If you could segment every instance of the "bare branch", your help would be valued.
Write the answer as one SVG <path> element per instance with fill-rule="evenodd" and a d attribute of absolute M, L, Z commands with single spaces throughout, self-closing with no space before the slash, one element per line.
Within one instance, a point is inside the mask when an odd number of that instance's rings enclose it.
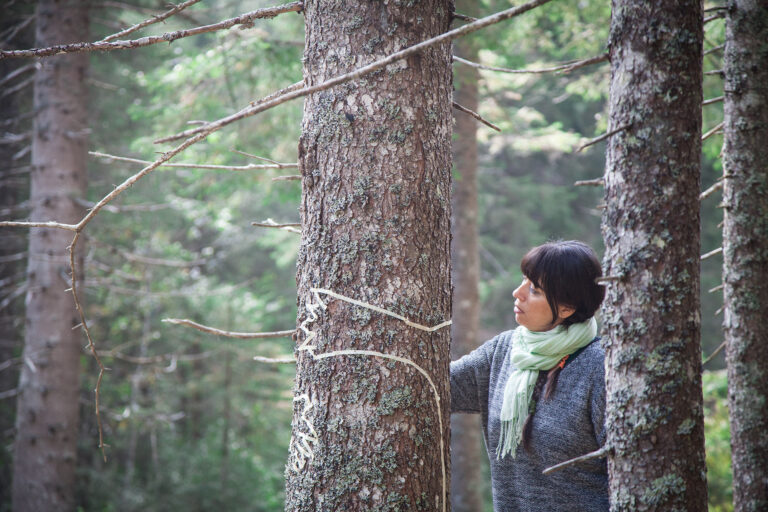
<path fill-rule="evenodd" d="M 541 74 L 553 72 L 568 73 L 576 69 L 603 62 L 609 60 L 609 54 L 606 53 L 602 55 L 586 59 L 574 61 L 570 61 L 553 67 L 538 69 L 513 69 L 489 66 L 473 62 L 456 56 L 452 57 L 454 61 L 480 69 L 513 74 Z"/>
<path fill-rule="evenodd" d="M 292 357 L 282 358 L 269 358 L 261 356 L 254 356 L 253 359 L 255 361 L 274 364 L 296 364 L 296 359 Z"/>
<path fill-rule="evenodd" d="M 0 227 L 23 227 L 30 228 L 34 227 L 43 228 L 56 228 L 76 232 L 78 231 L 78 225 L 67 224 L 49 221 L 50 222 L 12 221 L 0 221 Z"/>
<path fill-rule="evenodd" d="M 702 136 L 702 142 L 706 140 L 715 134 L 723 128 L 725 122 L 721 122 L 713 128 L 704 134 Z"/>
<path fill-rule="evenodd" d="M 723 341 L 712 353 L 702 362 L 702 366 L 707 364 L 708 363 L 718 355 L 726 346 L 726 341 Z"/>
<path fill-rule="evenodd" d="M 605 284 L 611 282 L 616 282 L 620 281 L 625 277 L 621 275 L 611 275 L 609 276 L 604 276 L 596 278 L 595 281 L 596 284 Z"/>
<path fill-rule="evenodd" d="M 577 153 L 590 146 L 600 142 L 610 137 L 631 127 L 631 123 L 630 123 L 608 132 L 598 137 L 592 139 L 583 144 L 575 149 L 573 153 Z"/>
<path fill-rule="evenodd" d="M 254 226 L 261 227 L 282 229 L 283 230 L 298 234 L 302 234 L 301 233 L 300 229 L 296 229 L 301 227 L 301 223 L 284 223 L 282 224 L 274 222 L 272 219 L 268 219 L 262 222 L 252 222 L 251 224 Z"/>
<path fill-rule="evenodd" d="M 715 192 L 723 187 L 723 182 L 721 179 L 700 194 L 700 200 L 704 200 Z"/>
<path fill-rule="evenodd" d="M 461 105 L 456 102 L 453 102 L 453 107 L 460 111 L 465 113 L 469 115 L 477 120 L 483 124 L 501 133 L 501 129 L 497 126 L 493 124 L 486 120 L 477 113 Z"/>
<path fill-rule="evenodd" d="M 602 178 L 598 178 L 589 180 L 584 180 L 576 181 L 573 186 L 604 186 L 604 178 L 600 177 Z"/>
<path fill-rule="evenodd" d="M 721 283 L 721 284 L 708 290 L 708 293 L 713 293 L 724 289 L 724 284 Z"/>
<path fill-rule="evenodd" d="M 172 163 L 165 163 L 160 167 L 201 169 L 212 170 L 223 170 L 244 171 L 258 169 L 274 169 L 297 168 L 299 163 L 282 163 L 276 162 L 269 165 L 250 164 L 242 166 L 230 166 L 224 165 L 202 164 Z M 106 158 L 111 160 L 122 161 L 146 165 L 153 163 L 150 161 L 118 156 L 97 152 L 90 151 L 89 155 Z"/>
<path fill-rule="evenodd" d="M 558 464 L 554 466 L 547 468 L 543 471 L 544 476 L 552 473 L 563 469 L 572 465 L 598 458 L 606 457 L 613 449 L 607 444 L 597 450 L 584 455 Z"/>
<path fill-rule="evenodd" d="M 724 101 L 724 96 L 720 96 L 714 98 L 703 101 L 702 106 L 706 106 L 712 104 Z"/>
<path fill-rule="evenodd" d="M 33 64 L 28 64 L 20 67 L 11 72 L 7 75 L 4 78 L 0 79 L 0 86 L 4 85 L 18 76 L 29 71 L 35 70 L 39 65 L 39 63 L 31 63 Z"/>
<path fill-rule="evenodd" d="M 722 247 L 719 247 L 707 253 L 703 254 L 700 258 L 702 261 L 711 257 L 718 254 L 722 253 L 723 249 Z"/>
<path fill-rule="evenodd" d="M 726 11 L 724 10 L 720 10 L 715 13 L 715 14 L 710 16 L 703 19 L 703 24 L 706 24 L 710 22 L 720 18 L 724 18 L 726 15 Z"/>
<path fill-rule="evenodd" d="M 249 106 L 232 115 L 224 119 L 242 114 L 247 112 L 255 106 L 265 103 L 277 98 L 281 97 L 285 94 L 291 92 L 301 90 L 304 84 L 301 80 L 282 89 L 268 95 L 260 100 L 250 103 Z M 201 133 L 219 121 L 209 122 L 201 121 L 201 126 L 191 129 L 166 137 L 155 140 L 154 143 L 156 144 L 168 142 L 195 135 Z M 257 158 L 255 155 L 246 154 L 246 156 Z M 242 116 L 247 118 L 247 115 Z"/>
<path fill-rule="evenodd" d="M 114 40 L 151 25 L 162 21 L 180 12 L 186 8 L 199 2 L 201 0 L 187 0 L 187 1 L 177 5 L 168 11 L 162 14 L 153 16 L 153 17 L 119 32 L 108 36 L 100 40 L 99 42 L 108 42 Z"/>
<path fill-rule="evenodd" d="M 90 43 L 86 42 L 58 45 L 46 48 L 22 50 L 0 51 L 0 61 L 7 58 L 44 57 L 62 54 L 92 51 L 104 51 L 137 48 L 165 42 L 170 43 L 181 38 L 192 36 L 219 30 L 225 30 L 237 25 L 242 25 L 247 28 L 252 25 L 254 19 L 271 18 L 281 13 L 301 11 L 303 7 L 302 2 L 292 2 L 292 3 L 279 6 L 260 9 L 214 24 L 202 26 L 190 29 L 166 33 L 158 36 L 148 36 L 139 39 L 109 42 L 102 41 Z"/>
<path fill-rule="evenodd" d="M 704 51 L 703 55 L 705 55 L 705 56 L 710 54 L 724 49 L 725 47 L 725 45 L 724 44 L 712 48 L 708 50 Z"/>
<path fill-rule="evenodd" d="M 261 332 L 257 333 L 249 332 L 237 332 L 221 330 L 216 328 L 206 326 L 187 319 L 182 319 L 164 318 L 162 322 L 190 327 L 206 333 L 227 337 L 241 339 L 261 339 L 278 338 L 291 337 L 295 332 L 295 330 L 290 330 L 271 332 Z"/>
<path fill-rule="evenodd" d="M 276 97 L 268 101 L 263 100 L 234 114 L 196 129 L 154 141 L 158 143 L 173 140 L 207 130 L 211 133 L 229 124 L 272 108 L 288 101 L 324 90 L 364 76 L 420 52 L 429 47 L 449 41 L 524 13 L 547 3 L 552 0 L 533 0 L 525 4 L 505 10 L 452 30 L 389 55 L 372 63 L 345 74 L 339 75 L 313 86 L 303 87 Z"/>
<path fill-rule="evenodd" d="M 14 397 L 18 395 L 19 394 L 19 390 L 18 388 L 14 388 L 6 391 L 0 392 L 0 400 L 1 400 Z"/>
<path fill-rule="evenodd" d="M 477 18 L 455 12 L 451 16 L 455 19 L 459 19 L 465 21 L 472 22 L 477 21 Z"/>
<path fill-rule="evenodd" d="M 717 70 L 713 70 L 704 72 L 704 75 L 710 76 L 713 75 L 717 75 L 723 77 L 724 77 L 724 71 L 723 69 L 719 69 Z"/>
<path fill-rule="evenodd" d="M 302 175 L 288 175 L 286 176 L 282 176 L 274 177 L 273 176 L 272 181 L 298 181 L 302 179 Z"/>

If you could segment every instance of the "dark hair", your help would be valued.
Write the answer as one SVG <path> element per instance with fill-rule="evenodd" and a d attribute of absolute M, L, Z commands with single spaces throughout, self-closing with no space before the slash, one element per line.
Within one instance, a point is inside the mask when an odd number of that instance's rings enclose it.
<path fill-rule="evenodd" d="M 521 272 L 537 287 L 543 290 L 552 311 L 553 319 L 557 318 L 560 305 L 572 307 L 575 311 L 560 323 L 565 327 L 585 321 L 592 317 L 602 303 L 605 293 L 604 287 L 596 283 L 596 279 L 602 275 L 602 268 L 593 249 L 581 241 L 554 241 L 539 246 L 528 251 L 521 261 Z M 530 453 L 532 421 L 536 406 L 543 392 L 544 400 L 549 399 L 555 390 L 562 366 L 557 365 L 546 373 L 546 379 L 541 371 L 530 400 L 531 408 L 523 427 L 522 444 L 524 449 Z"/>
<path fill-rule="evenodd" d="M 557 319 L 559 306 L 564 305 L 575 309 L 574 313 L 562 321 L 561 325 L 566 327 L 576 323 L 581 323 L 592 317 L 602 303 L 605 292 L 604 287 L 594 282 L 602 273 L 601 265 L 594 251 L 585 243 L 578 241 L 554 241 L 532 248 L 523 258 L 520 267 L 523 274 L 538 288 L 543 289 L 553 314 L 553 319 Z"/>

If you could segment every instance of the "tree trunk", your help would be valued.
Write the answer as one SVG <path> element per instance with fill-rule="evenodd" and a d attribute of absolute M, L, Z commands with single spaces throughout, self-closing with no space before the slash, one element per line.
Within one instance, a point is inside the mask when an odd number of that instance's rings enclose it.
<path fill-rule="evenodd" d="M 733 477 L 734 507 L 737 512 L 768 510 L 768 404 L 768 324 L 765 320 L 768 303 L 768 50 L 768 1 L 730 0 L 728 4 L 726 22 L 724 127 L 725 131 L 724 162 L 724 279 L 726 355 L 728 377 Z"/>
<path fill-rule="evenodd" d="M 645 2 L 637 0 L 614 0 L 610 38 L 611 78 L 609 130 L 630 126 L 611 138 L 608 146 L 605 195 L 607 207 L 603 217 L 606 274 L 619 280 L 609 281 L 604 309 L 607 385 L 607 441 L 614 451 L 608 460 L 612 510 L 706 510 L 706 478 L 702 408 L 699 283 L 699 207 L 701 140 L 702 64 L 702 6 L 698 0 L 675 2 Z"/>
<path fill-rule="evenodd" d="M 450 45 L 440 45 L 356 81 L 307 97 L 299 149 L 300 169 L 303 177 L 302 234 L 297 276 L 300 331 L 291 450 L 287 471 L 286 511 L 383 510 L 447 510 L 449 419 L 449 331 L 446 327 L 428 333 L 401 320 L 311 289 L 317 287 L 389 310 L 422 326 L 434 326 L 451 317 L 450 263 L 451 84 Z M 453 8 L 449 1 L 366 3 L 309 0 L 304 3 L 306 23 L 305 81 L 310 86 L 448 30 Z M 361 352 L 338 354 L 347 349 Z"/>
<path fill-rule="evenodd" d="M 30 232 L 25 345 L 17 406 L 17 434 L 14 450 L 13 511 L 74 510 L 74 499 L 79 382 L 79 359 L 83 342 L 80 330 L 72 328 L 80 322 L 69 293 L 69 254 L 67 249 L 72 237 L 71 233 L 52 229 L 38 229 Z M 52 220 L 68 223 L 77 222 L 85 212 L 75 201 L 84 198 L 86 190 L 87 126 L 87 87 L 88 57 L 82 54 L 56 57 L 40 61 L 34 84 L 35 116 L 30 189 L 31 217 L 34 221 Z M 38 47 L 88 40 L 88 21 L 86 3 L 79 1 L 64 2 L 40 0 L 37 12 L 36 43 Z M 82 270 L 82 253 L 76 256 Z"/>
<path fill-rule="evenodd" d="M 453 323 L 451 327 L 451 359 L 456 359 L 476 348 L 479 340 L 478 329 L 480 308 L 478 286 L 479 279 L 477 175 L 477 120 L 457 110 L 455 117 L 453 153 L 455 173 L 452 198 L 452 242 L 451 258 L 453 290 Z M 479 415 L 456 414 L 451 417 L 451 497 L 453 512 L 478 512 L 482 509 L 481 456 L 481 428 Z M 475 68 L 461 65 L 456 68 L 454 79 L 455 89 L 454 98 L 457 103 L 473 111 L 478 111 L 478 73 Z M 470 38 L 461 38 L 455 44 L 455 53 L 468 60 L 477 61 L 477 47 Z M 467 0 L 460 0 L 456 6 L 457 12 L 472 15 L 476 4 Z"/>

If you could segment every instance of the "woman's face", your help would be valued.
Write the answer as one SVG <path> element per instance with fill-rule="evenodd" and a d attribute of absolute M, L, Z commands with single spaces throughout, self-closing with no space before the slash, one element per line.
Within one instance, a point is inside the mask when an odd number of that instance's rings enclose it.
<path fill-rule="evenodd" d="M 566 306 L 560 306 L 557 319 L 553 318 L 552 311 L 545 294 L 544 290 L 536 287 L 528 278 L 524 278 L 521 284 L 513 293 L 515 300 L 514 309 L 516 322 L 533 332 L 542 332 L 550 330 L 560 323 L 568 316 L 573 313 L 574 309 Z"/>

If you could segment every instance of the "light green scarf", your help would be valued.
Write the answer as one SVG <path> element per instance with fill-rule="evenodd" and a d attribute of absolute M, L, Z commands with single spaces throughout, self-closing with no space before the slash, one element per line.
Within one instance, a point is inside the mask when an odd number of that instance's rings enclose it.
<path fill-rule="evenodd" d="M 499 459 L 509 454 L 514 458 L 522 436 L 523 425 L 528 414 L 531 395 L 537 379 L 539 370 L 550 370 L 564 357 L 571 354 L 590 343 L 597 335 L 597 323 L 593 316 L 588 321 L 570 325 L 567 329 L 561 325 L 545 332 L 533 332 L 522 326 L 518 327 L 513 334 L 512 347 L 510 354 L 511 363 L 515 368 L 506 383 L 500 417 L 501 421 L 501 432 L 496 454 Z"/>

